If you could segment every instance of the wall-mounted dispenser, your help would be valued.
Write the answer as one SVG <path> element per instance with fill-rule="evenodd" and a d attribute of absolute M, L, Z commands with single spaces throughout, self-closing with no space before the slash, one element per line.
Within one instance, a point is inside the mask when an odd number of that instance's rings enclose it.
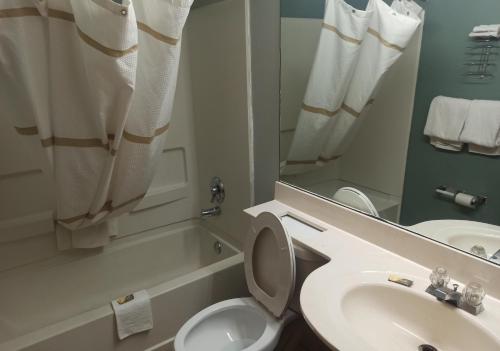
<path fill-rule="evenodd" d="M 444 186 L 439 186 L 435 191 L 439 197 L 452 201 L 458 205 L 463 206 L 469 208 L 476 209 L 482 205 L 486 202 L 487 197 L 483 196 L 467 194 L 465 191 L 455 190 L 451 188 Z"/>

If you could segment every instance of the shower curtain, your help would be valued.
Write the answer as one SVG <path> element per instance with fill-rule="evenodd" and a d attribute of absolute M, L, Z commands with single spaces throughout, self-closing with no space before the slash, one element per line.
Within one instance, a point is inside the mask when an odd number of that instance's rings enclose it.
<path fill-rule="evenodd" d="M 316 54 L 294 136 L 286 162 L 281 169 L 282 174 L 295 174 L 310 171 L 340 158 L 346 150 L 374 101 L 374 97 L 384 75 L 402 54 L 421 22 L 422 11 L 418 5 L 409 0 L 396 0 L 391 7 L 381 0 L 370 0 L 364 11 L 356 9 L 341 0 L 328 0 L 324 20 Z"/>
<path fill-rule="evenodd" d="M 162 136 L 168 131 L 176 86 L 182 31 L 193 0 L 123 0 L 120 4 L 112 0 L 1 0 L 0 8 L 0 114 L 12 119 L 16 131 L 34 147 L 43 147 L 46 151 L 56 190 L 55 216 L 58 245 L 59 249 L 97 247 L 105 245 L 117 232 L 116 217 L 133 209 L 144 196 L 152 179 L 155 163 L 162 149 Z"/>

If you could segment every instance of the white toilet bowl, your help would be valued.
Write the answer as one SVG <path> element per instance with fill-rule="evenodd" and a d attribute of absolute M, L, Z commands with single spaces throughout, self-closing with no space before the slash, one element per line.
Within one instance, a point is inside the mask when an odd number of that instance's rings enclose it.
<path fill-rule="evenodd" d="M 263 308 L 252 298 L 238 298 L 225 301 L 212 305 L 193 316 L 179 331 L 176 336 L 174 346 L 176 351 L 198 351 L 202 350 L 219 351 L 272 351 L 278 342 L 282 330 L 287 323 L 295 318 L 295 314 L 289 310 L 281 319 L 277 319 Z"/>
<path fill-rule="evenodd" d="M 269 213 L 262 213 L 253 222 L 252 229 L 248 235 L 245 246 L 245 274 L 249 290 L 253 297 L 227 300 L 210 306 L 190 318 L 181 328 L 177 334 L 174 343 L 175 351 L 273 351 L 278 342 L 283 328 L 298 315 L 292 309 L 299 312 L 299 290 L 306 276 L 324 263 L 324 259 L 318 260 L 316 256 L 293 245 L 292 241 L 279 218 Z"/>

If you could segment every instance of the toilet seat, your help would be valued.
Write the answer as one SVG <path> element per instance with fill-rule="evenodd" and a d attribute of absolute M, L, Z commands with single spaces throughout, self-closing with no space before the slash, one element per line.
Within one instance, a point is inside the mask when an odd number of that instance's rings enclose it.
<path fill-rule="evenodd" d="M 364 193 L 357 189 L 352 187 L 343 187 L 334 194 L 333 199 L 334 200 L 348 206 L 374 216 L 379 217 L 379 213 L 371 201 Z"/>
<path fill-rule="evenodd" d="M 250 292 L 255 298 L 275 316 L 280 318 L 287 309 L 295 291 L 295 258 L 294 249 L 291 238 L 285 229 L 280 219 L 275 215 L 268 212 L 263 212 L 257 217 L 246 241 L 244 252 L 245 259 L 244 261 L 246 281 Z"/>
<path fill-rule="evenodd" d="M 217 303 L 206 308 L 189 319 L 181 328 L 175 337 L 174 346 L 175 351 L 199 351 L 203 350 L 220 351 L 272 351 L 277 344 L 283 328 L 290 321 L 296 318 L 296 314 L 288 308 L 295 291 L 295 257 L 293 244 L 280 219 L 271 213 L 263 212 L 255 219 L 244 246 L 244 260 L 245 274 L 248 287 L 253 297 L 232 299 Z"/>

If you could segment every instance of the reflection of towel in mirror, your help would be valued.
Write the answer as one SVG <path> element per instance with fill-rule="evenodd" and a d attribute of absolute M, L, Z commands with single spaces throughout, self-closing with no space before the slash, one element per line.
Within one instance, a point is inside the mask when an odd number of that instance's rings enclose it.
<path fill-rule="evenodd" d="M 472 38 L 493 37 L 500 38 L 500 24 L 495 24 L 491 25 L 481 25 L 474 27 L 472 32 L 468 35 Z"/>
<path fill-rule="evenodd" d="M 441 96 L 437 96 L 432 102 L 430 107 L 426 125 L 424 130 L 424 134 L 430 137 L 431 144 L 438 148 L 454 151 L 459 151 L 463 148 L 463 143 L 460 139 L 460 135 L 464 127 L 471 105 L 472 100 L 453 98 Z"/>
<path fill-rule="evenodd" d="M 473 28 L 473 32 L 479 33 L 482 32 L 488 32 L 495 31 L 500 32 L 500 24 L 492 24 L 490 25 L 482 25 L 476 26 Z"/>
<path fill-rule="evenodd" d="M 461 142 L 469 144 L 469 151 L 471 152 L 489 155 L 500 155 L 500 101 L 474 100 L 471 105 L 470 111 L 460 138 Z"/>

